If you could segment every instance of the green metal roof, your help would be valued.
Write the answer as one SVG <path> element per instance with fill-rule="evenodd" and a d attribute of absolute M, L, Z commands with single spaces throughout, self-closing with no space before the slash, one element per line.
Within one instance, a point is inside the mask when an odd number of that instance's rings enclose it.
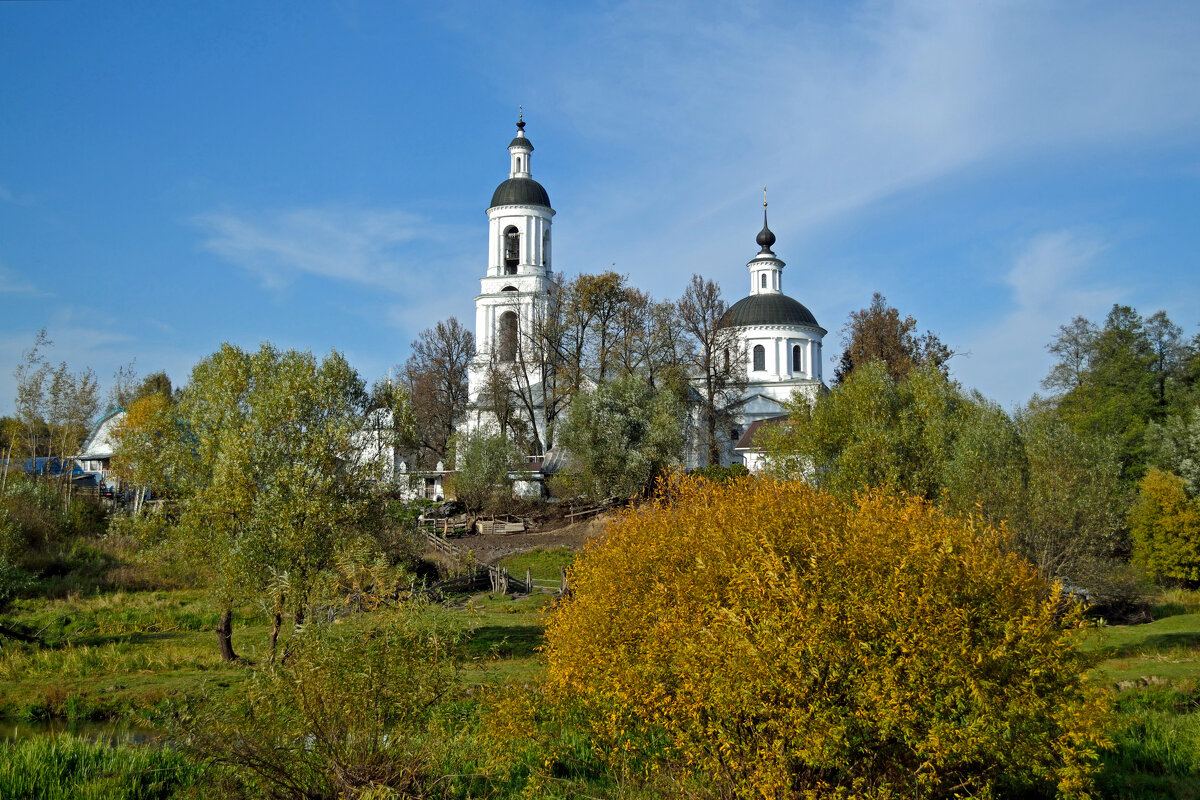
<path fill-rule="evenodd" d="M 547 191 L 538 182 L 530 178 L 510 178 L 499 185 L 494 193 L 489 207 L 508 205 L 519 205 L 551 207 Z"/>

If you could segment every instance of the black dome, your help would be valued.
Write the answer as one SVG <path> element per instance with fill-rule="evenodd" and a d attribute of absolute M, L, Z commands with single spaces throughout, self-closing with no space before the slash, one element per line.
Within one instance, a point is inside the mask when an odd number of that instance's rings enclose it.
<path fill-rule="evenodd" d="M 524 137 L 516 137 L 510 142 L 509 149 L 515 146 L 527 148 L 532 151 L 534 148 L 530 140 Z"/>
<path fill-rule="evenodd" d="M 501 183 L 495 190 L 489 207 L 509 205 L 526 205 L 551 207 L 547 192 L 538 182 L 530 178 L 511 178 Z"/>
<path fill-rule="evenodd" d="M 722 318 L 722 324 L 728 326 L 771 325 L 799 325 L 820 328 L 813 314 L 802 304 L 786 295 L 772 293 L 747 296 L 730 307 Z"/>

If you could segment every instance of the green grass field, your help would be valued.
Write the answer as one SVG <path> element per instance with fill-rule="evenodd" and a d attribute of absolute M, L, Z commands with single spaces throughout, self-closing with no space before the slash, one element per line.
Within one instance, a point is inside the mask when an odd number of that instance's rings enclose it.
<path fill-rule="evenodd" d="M 1200 800 L 1200 592 L 1167 591 L 1154 606 L 1155 621 L 1142 625 L 1104 627 L 1088 636 L 1083 645 L 1100 659 L 1093 672 L 1098 681 L 1111 688 L 1115 712 L 1111 732 L 1113 746 L 1105 755 L 1101 783 L 1105 796 L 1113 798 L 1175 798 Z"/>

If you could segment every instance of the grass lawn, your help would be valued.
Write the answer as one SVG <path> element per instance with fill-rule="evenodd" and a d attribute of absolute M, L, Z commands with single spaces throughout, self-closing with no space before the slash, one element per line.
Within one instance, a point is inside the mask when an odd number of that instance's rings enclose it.
<path fill-rule="evenodd" d="M 1101 783 L 1105 796 L 1115 798 L 1152 798 L 1167 797 L 1200 800 L 1200 593 L 1174 592 L 1155 608 L 1157 619 L 1150 624 L 1106 627 L 1090 635 L 1083 646 L 1101 657 L 1093 675 L 1114 690 L 1115 723 L 1111 731 L 1114 747 L 1105 755 Z"/>
<path fill-rule="evenodd" d="M 560 569 L 571 566 L 579 552 L 569 548 L 559 547 L 557 548 L 540 548 L 505 557 L 499 561 L 498 565 L 506 568 L 513 577 L 524 579 L 525 570 L 529 570 L 534 581 L 559 582 L 561 577 Z"/>
<path fill-rule="evenodd" d="M 206 683 L 232 687 L 243 679 L 245 668 L 221 662 L 213 629 L 218 617 L 209 608 L 201 591 L 112 592 L 55 599 L 26 599 L 18 601 L 7 617 L 27 629 L 39 631 L 43 645 L 7 643 L 0 650 L 0 716 L 21 719 L 67 718 L 78 719 L 116 716 L 155 705 L 166 697 L 193 692 Z M 267 627 L 263 619 L 235 628 L 235 645 L 250 653 L 266 641 Z"/>

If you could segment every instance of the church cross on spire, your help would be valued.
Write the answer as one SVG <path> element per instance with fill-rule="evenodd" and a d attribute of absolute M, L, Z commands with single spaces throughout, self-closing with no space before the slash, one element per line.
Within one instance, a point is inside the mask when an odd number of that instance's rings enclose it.
<path fill-rule="evenodd" d="M 777 239 L 774 234 L 769 228 L 767 220 L 767 208 L 766 185 L 763 188 L 763 200 L 764 222 L 763 228 L 756 237 L 756 242 L 761 246 L 760 255 L 765 254 L 774 255 L 770 249 Z"/>

